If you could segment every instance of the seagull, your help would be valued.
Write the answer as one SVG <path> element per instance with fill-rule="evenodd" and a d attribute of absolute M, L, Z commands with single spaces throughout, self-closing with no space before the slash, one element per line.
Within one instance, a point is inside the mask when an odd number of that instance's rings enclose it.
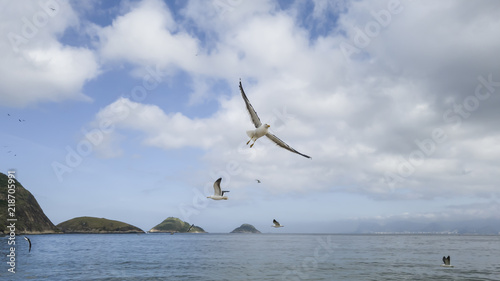
<path fill-rule="evenodd" d="M 206 197 L 215 200 L 226 200 L 229 198 L 226 196 L 224 196 L 224 193 L 230 191 L 222 191 L 220 185 L 222 178 L 220 178 L 214 182 L 214 195 L 213 195 Z"/>
<path fill-rule="evenodd" d="M 246 105 L 246 107 L 250 115 L 251 119 L 255 126 L 256 130 L 249 130 L 246 132 L 250 139 L 247 143 L 247 145 L 252 141 L 254 142 L 250 146 L 251 148 L 255 144 L 256 140 L 263 136 L 267 137 L 277 145 L 292 152 L 303 156 L 307 158 L 312 158 L 309 156 L 301 153 L 291 147 L 284 142 L 276 136 L 268 132 L 270 125 L 266 124 L 262 124 L 257 114 L 246 95 L 243 89 L 242 85 L 240 80 L 239 86 L 241 93 Z"/>
<path fill-rule="evenodd" d="M 31 243 L 30 239 L 25 236 L 24 235 L 24 239 L 28 241 L 29 245 L 29 253 L 31 250 Z"/>
<path fill-rule="evenodd" d="M 281 227 L 285 227 L 282 225 L 280 225 L 280 223 L 274 219 L 273 220 L 274 225 L 272 227 L 278 228 Z"/>
<path fill-rule="evenodd" d="M 186 232 L 189 232 L 194 225 L 193 223 L 188 229 Z"/>
<path fill-rule="evenodd" d="M 261 183 L 262 182 L 258 179 L 256 179 L 257 183 Z"/>
<path fill-rule="evenodd" d="M 447 267 L 453 267 L 450 263 L 450 256 L 446 257 L 444 255 L 442 259 L 444 264 L 443 264 L 440 266 Z"/>

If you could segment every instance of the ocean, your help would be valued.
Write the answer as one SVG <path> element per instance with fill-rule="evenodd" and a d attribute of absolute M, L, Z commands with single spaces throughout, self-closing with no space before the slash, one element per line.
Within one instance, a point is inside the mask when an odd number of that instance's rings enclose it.
<path fill-rule="evenodd" d="M 31 235 L 32 249 L 28 253 L 28 242 L 21 236 L 16 237 L 15 273 L 9 272 L 8 257 L 10 250 L 7 237 L 0 237 L 0 247 L 2 258 L 0 280 L 198 280 L 429 280 L 500 280 L 500 236 L 452 235 L 390 235 L 288 234 L 165 234 L 77 234 Z M 454 268 L 441 267 L 442 257 L 449 255 Z"/>

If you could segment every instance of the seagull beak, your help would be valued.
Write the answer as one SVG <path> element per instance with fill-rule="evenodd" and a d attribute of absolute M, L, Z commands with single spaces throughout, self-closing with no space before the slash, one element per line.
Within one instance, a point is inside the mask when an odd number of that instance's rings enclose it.
<path fill-rule="evenodd" d="M 268 129 L 270 126 L 271 125 L 267 125 Z"/>

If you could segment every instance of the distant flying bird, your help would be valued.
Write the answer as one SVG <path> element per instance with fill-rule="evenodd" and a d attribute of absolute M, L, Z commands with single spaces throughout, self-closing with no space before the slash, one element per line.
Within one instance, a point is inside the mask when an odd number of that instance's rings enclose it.
<path fill-rule="evenodd" d="M 256 140 L 263 136 L 267 137 L 279 146 L 292 152 L 303 156 L 307 158 L 312 158 L 309 156 L 301 153 L 291 147 L 276 136 L 268 132 L 270 125 L 261 123 L 260 119 L 257 114 L 246 95 L 243 89 L 242 85 L 240 80 L 239 86 L 241 93 L 246 105 L 247 111 L 249 112 L 251 119 L 255 126 L 256 130 L 249 130 L 246 132 L 250 139 L 247 143 L 247 145 L 252 141 L 254 142 L 250 146 L 251 148 L 255 144 Z"/>
<path fill-rule="evenodd" d="M 31 251 L 31 247 L 32 245 L 30 239 L 25 236 L 24 235 L 24 239 L 28 241 L 29 245 L 29 253 Z"/>
<path fill-rule="evenodd" d="M 6 114 L 9 116 L 10 116 L 10 114 Z"/>
<path fill-rule="evenodd" d="M 443 264 L 440 266 L 447 267 L 454 267 L 451 264 L 450 256 L 446 257 L 444 255 L 442 259 L 444 264 Z"/>
<path fill-rule="evenodd" d="M 280 223 L 274 219 L 273 220 L 274 225 L 272 227 L 278 228 L 281 227 L 285 227 L 282 225 L 280 225 Z"/>
<path fill-rule="evenodd" d="M 262 182 L 258 179 L 256 179 L 257 183 L 261 183 Z"/>
<path fill-rule="evenodd" d="M 226 196 L 224 196 L 224 193 L 230 191 L 222 191 L 220 185 L 222 178 L 219 178 L 219 179 L 215 181 L 213 186 L 214 188 L 214 195 L 213 195 L 206 197 L 215 200 L 226 200 L 229 198 Z"/>
<path fill-rule="evenodd" d="M 189 232 L 192 228 L 194 225 L 193 223 L 188 229 L 186 232 Z"/>

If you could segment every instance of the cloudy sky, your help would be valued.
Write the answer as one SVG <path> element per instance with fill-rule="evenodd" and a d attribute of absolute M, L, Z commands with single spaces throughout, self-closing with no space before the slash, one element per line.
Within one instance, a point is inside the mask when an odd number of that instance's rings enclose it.
<path fill-rule="evenodd" d="M 212 232 L 228 232 L 243 223 L 251 223 L 263 232 L 277 231 L 269 227 L 274 217 L 287 227 L 279 231 L 298 232 L 336 232 L 335 222 L 343 220 L 448 220 L 499 216 L 500 212 L 500 110 L 500 22 L 498 1 L 265 1 L 220 0 L 208 1 L 63 1 L 59 0 L 21 1 L 0 1 L 0 126 L 1 172 L 15 170 L 18 180 L 33 193 L 49 218 L 56 224 L 78 216 L 95 216 L 124 221 L 148 230 L 169 216 L 178 217 Z M 263 122 L 270 124 L 272 132 L 312 160 L 285 150 L 262 138 L 250 149 L 245 131 L 253 128 L 238 87 L 240 78 L 247 95 Z M 221 176 L 230 200 L 213 201 L 205 197 L 212 193 L 212 183 Z"/>

